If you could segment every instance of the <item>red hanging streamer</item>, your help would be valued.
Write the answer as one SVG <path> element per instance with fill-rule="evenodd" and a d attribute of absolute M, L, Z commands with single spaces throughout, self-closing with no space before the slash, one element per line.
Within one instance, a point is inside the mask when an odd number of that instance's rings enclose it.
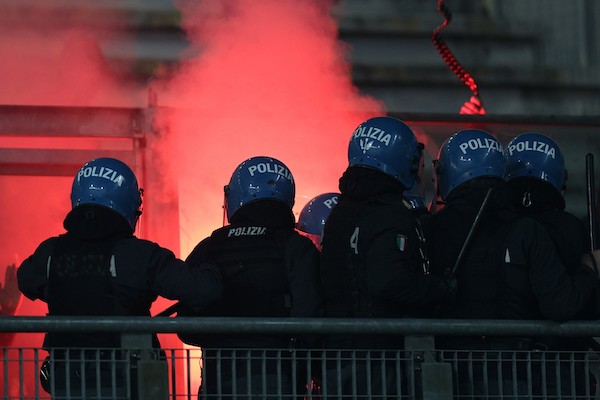
<path fill-rule="evenodd" d="M 471 75 L 460 63 L 451 51 L 443 39 L 441 38 L 440 33 L 452 20 L 452 15 L 448 7 L 444 4 L 444 0 L 438 0 L 437 11 L 441 13 L 445 20 L 433 31 L 432 38 L 433 43 L 439 53 L 452 72 L 471 90 L 472 94 L 471 98 L 461 106 L 460 114 L 472 114 L 485 115 L 486 113 L 481 99 L 479 95 L 478 87 L 474 79 Z"/>

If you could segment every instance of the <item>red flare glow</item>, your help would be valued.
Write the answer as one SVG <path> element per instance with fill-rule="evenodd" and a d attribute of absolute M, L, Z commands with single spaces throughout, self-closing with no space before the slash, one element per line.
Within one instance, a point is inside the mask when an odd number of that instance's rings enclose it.
<path fill-rule="evenodd" d="M 374 99 L 362 96 L 352 84 L 346 49 L 337 39 L 337 26 L 323 2 L 286 0 L 216 2 L 180 1 L 184 26 L 197 54 L 182 63 L 174 76 L 157 84 L 159 103 L 168 107 L 159 114 L 160 124 L 170 127 L 158 145 L 170 151 L 163 153 L 179 185 L 182 235 L 182 254 L 188 254 L 196 243 L 222 224 L 223 187 L 238 164 L 249 157 L 263 155 L 273 156 L 287 164 L 294 176 L 297 186 L 296 210 L 300 210 L 309 199 L 320 193 L 337 190 L 337 181 L 347 164 L 347 146 L 349 138 L 355 127 L 366 118 L 383 113 L 383 105 Z"/>
<path fill-rule="evenodd" d="M 385 112 L 381 102 L 360 94 L 352 84 L 347 54 L 349 49 L 337 40 L 337 26 L 329 11 L 329 1 L 267 0 L 187 1 L 177 2 L 191 43 L 190 52 L 169 77 L 157 77 L 152 87 L 159 101 L 155 123 L 160 133 L 146 150 L 146 197 L 145 218 L 161 219 L 156 213 L 165 204 L 179 204 L 181 248 L 172 250 L 185 257 L 196 243 L 222 224 L 223 188 L 237 164 L 250 156 L 267 155 L 281 159 L 291 169 L 297 184 L 296 210 L 300 210 L 309 199 L 320 193 L 337 191 L 338 179 L 346 166 L 347 143 L 355 127 L 365 119 Z M 3 56 L 0 71 L 3 81 L 0 91 L 0 104 L 30 105 L 145 107 L 145 90 L 126 80 L 106 59 L 106 43 L 118 37 L 127 40 L 122 15 L 89 0 L 86 7 L 74 7 L 71 1 L 14 3 L 0 18 L 0 52 Z M 44 239 L 62 232 L 62 221 L 69 208 L 70 177 L 0 176 L 1 241 L 0 265 L 11 263 L 16 252 L 24 258 Z M 96 149 L 101 154 L 106 141 L 66 137 L 35 137 L 31 148 Z M 23 301 L 19 315 L 44 315 L 47 307 L 41 302 Z M 41 346 L 41 335 L 20 334 L 13 345 L 21 347 Z M 156 228 L 146 230 L 147 238 L 165 244 L 159 239 L 171 234 Z M 24 146 L 20 139 L 3 136 L 0 149 Z M 152 311 L 160 311 L 166 304 L 158 301 Z M 181 343 L 164 341 L 163 346 L 177 347 Z M 33 394 L 33 387 L 25 387 L 25 394 Z M 35 376 L 34 371 L 26 371 L 26 376 Z"/>

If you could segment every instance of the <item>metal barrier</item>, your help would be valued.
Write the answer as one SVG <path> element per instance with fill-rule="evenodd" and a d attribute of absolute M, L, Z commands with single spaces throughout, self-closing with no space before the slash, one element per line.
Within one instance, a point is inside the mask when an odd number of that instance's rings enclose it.
<path fill-rule="evenodd" d="M 0 399 L 51 399 L 47 390 L 55 394 L 52 399 L 221 399 L 557 399 L 584 399 L 599 398 L 596 392 L 600 366 L 599 353 L 585 345 L 590 338 L 600 336 L 600 322 L 581 321 L 558 324 L 546 321 L 394 319 L 275 319 L 231 318 L 122 318 L 2 317 L 0 321 L 0 332 L 123 332 L 122 348 L 116 349 L 52 349 L 48 351 L 33 347 L 10 347 L 0 349 Z M 266 349 L 219 349 L 167 348 L 160 352 L 150 348 L 151 333 L 221 333 L 285 335 L 309 334 L 324 335 L 367 335 L 374 338 L 397 339 L 398 348 L 383 348 L 375 340 L 371 349 L 323 348 L 319 349 L 270 348 Z M 526 337 L 552 337 L 562 340 L 578 338 L 583 350 L 559 351 L 519 339 Z M 480 342 L 492 337 L 502 346 L 489 346 Z M 442 349 L 434 345 L 436 336 L 447 340 Z M 203 392 L 197 395 L 202 366 Z M 471 338 L 469 346 L 463 346 L 463 339 Z M 447 343 L 461 344 L 454 348 Z"/>

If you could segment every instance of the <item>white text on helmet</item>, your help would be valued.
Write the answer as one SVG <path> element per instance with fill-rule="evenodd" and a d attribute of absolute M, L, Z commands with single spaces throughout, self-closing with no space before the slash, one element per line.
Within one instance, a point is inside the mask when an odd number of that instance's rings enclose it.
<path fill-rule="evenodd" d="M 509 155 L 513 155 L 514 152 L 533 151 L 540 152 L 545 154 L 550 157 L 555 158 L 556 152 L 555 148 L 546 143 L 542 142 L 534 141 L 530 141 L 526 140 L 518 143 L 514 143 L 508 146 Z"/>
<path fill-rule="evenodd" d="M 487 148 L 501 152 L 502 150 L 501 146 L 499 142 L 493 139 L 487 138 L 478 138 L 476 139 L 471 139 L 466 142 L 461 143 L 459 146 L 463 154 L 467 154 L 467 149 L 475 150 L 483 148 Z"/>
<path fill-rule="evenodd" d="M 354 131 L 353 136 L 354 138 L 365 137 L 371 138 L 381 142 L 388 146 L 389 146 L 391 139 L 391 135 L 386 133 L 385 131 L 379 128 L 370 126 L 367 131 L 367 127 L 363 126 L 360 126 Z"/>
<path fill-rule="evenodd" d="M 236 228 L 231 228 L 228 233 L 228 237 L 235 236 L 253 236 L 264 235 L 266 232 L 266 227 L 238 227 Z"/>
<path fill-rule="evenodd" d="M 331 198 L 324 201 L 323 203 L 328 209 L 332 209 L 338 202 L 338 196 L 335 196 Z"/>
<path fill-rule="evenodd" d="M 124 180 L 125 180 L 123 176 L 116 171 L 110 168 L 106 167 L 99 167 L 99 169 L 95 166 L 91 167 L 87 167 L 83 168 L 78 172 L 77 178 L 78 182 L 83 176 L 84 178 L 95 177 L 103 178 L 113 182 L 119 186 L 121 186 Z"/>
<path fill-rule="evenodd" d="M 255 165 L 248 167 L 248 171 L 252 177 L 257 173 L 263 174 L 264 173 L 274 173 L 283 176 L 289 180 L 294 181 L 291 172 L 287 168 L 282 165 L 274 163 L 260 163 Z"/>

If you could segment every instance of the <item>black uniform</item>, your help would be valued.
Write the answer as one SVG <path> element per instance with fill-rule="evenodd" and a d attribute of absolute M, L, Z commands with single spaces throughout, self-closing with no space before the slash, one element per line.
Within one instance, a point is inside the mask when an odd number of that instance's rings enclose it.
<path fill-rule="evenodd" d="M 540 224 L 549 235 L 556 250 L 558 256 L 565 268 L 568 274 L 577 274 L 579 269 L 583 268 L 590 269 L 581 265 L 581 258 L 583 254 L 590 251 L 589 239 L 582 221 L 572 214 L 563 210 L 548 208 L 536 208 L 525 214 Z M 598 314 L 596 299 L 595 295 L 597 291 L 596 287 L 594 294 L 575 316 L 570 319 L 596 319 Z"/>
<path fill-rule="evenodd" d="M 534 178 L 524 177 L 518 177 L 509 181 L 508 185 L 511 192 L 512 203 L 518 212 L 535 220 L 544 228 L 549 235 L 560 259 L 564 265 L 568 274 L 576 274 L 578 269 L 581 268 L 580 261 L 583 254 L 590 251 L 590 242 L 583 222 L 572 214 L 564 210 L 565 204 L 563 196 L 550 184 Z M 564 359 L 560 366 L 560 387 L 562 394 L 567 395 L 572 393 L 573 381 L 578 394 L 582 395 L 586 394 L 586 387 L 591 387 L 590 381 L 595 382 L 594 376 L 586 376 L 584 369 L 584 353 L 591 346 L 597 349 L 598 345 L 593 338 L 571 337 L 544 337 L 544 341 L 553 350 L 565 351 L 565 353 L 559 353 L 557 358 Z M 583 320 L 592 320 L 597 318 L 598 312 L 598 284 L 589 300 L 572 319 Z M 546 381 L 551 384 L 547 391 L 556 389 L 558 385 L 553 384 L 559 380 L 555 375 L 556 368 L 547 368 L 549 372 Z M 573 378 L 570 374 L 574 369 Z"/>
<path fill-rule="evenodd" d="M 206 265 L 192 269 L 170 251 L 154 243 L 136 238 L 126 220 L 111 210 L 90 205 L 77 207 L 68 214 L 64 222 L 67 233 L 43 241 L 33 254 L 23 262 L 18 271 L 19 289 L 31 300 L 40 299 L 48 304 L 48 314 L 52 316 L 149 316 L 151 304 L 158 296 L 179 300 L 196 309 L 200 309 L 220 296 L 222 287 L 221 276 L 214 266 Z M 44 342 L 45 349 L 62 348 L 120 348 L 120 334 L 111 334 L 92 332 L 64 333 L 47 333 Z M 86 385 L 88 392 L 96 387 L 95 362 L 85 365 L 88 381 Z M 79 362 L 73 362 L 75 369 L 71 373 L 72 395 L 81 384 L 81 374 Z M 57 364 L 55 370 L 56 393 L 66 385 Z M 86 359 L 95 359 L 95 352 L 83 354 L 71 350 L 68 359 L 77 360 L 82 356 Z M 105 372 L 101 386 L 111 388 L 113 383 L 109 371 Z M 66 357 L 64 351 L 55 350 L 53 355 L 58 360 Z M 100 357 L 111 357 L 111 352 L 100 352 Z M 159 347 L 158 339 L 154 335 L 154 346 Z"/>
<path fill-rule="evenodd" d="M 199 244 L 186 259 L 193 266 L 207 261 L 218 265 L 224 278 L 224 291 L 221 300 L 213 304 L 200 314 L 206 316 L 237 317 L 317 317 L 322 315 L 318 251 L 311 241 L 294 230 L 294 217 L 288 206 L 280 202 L 269 200 L 259 200 L 243 206 L 232 217 L 231 224 L 217 230 Z M 202 391 L 210 397 L 217 393 L 218 385 L 223 394 L 231 393 L 234 383 L 238 394 L 245 394 L 248 380 L 252 381 L 252 393 L 260 399 L 264 390 L 272 395 L 277 393 L 277 385 L 281 383 L 283 394 L 291 394 L 292 376 L 292 365 L 285 354 L 274 349 L 303 348 L 316 345 L 310 338 L 261 335 L 224 335 L 180 334 L 180 338 L 187 343 L 203 347 L 204 366 Z M 251 349 L 273 348 L 265 356 L 274 358 L 265 363 L 267 387 L 262 387 L 264 376 L 260 359 L 249 363 L 244 351 L 238 353 L 215 350 L 224 348 Z M 299 390 L 307 383 L 306 368 L 299 363 L 296 367 Z M 229 360 L 239 354 L 236 364 L 236 382 L 232 381 L 233 373 Z M 185 309 L 178 315 L 195 315 Z M 254 350 L 251 355 L 258 357 L 262 351 Z M 279 367 L 276 360 L 282 356 L 285 357 Z M 281 376 L 277 376 L 277 368 L 282 368 Z M 221 375 L 217 376 L 219 360 Z M 249 376 L 247 368 L 251 369 Z"/>
<path fill-rule="evenodd" d="M 459 288 L 454 306 L 444 311 L 444 316 L 472 318 L 547 319 L 564 322 L 576 315 L 588 299 L 592 290 L 595 274 L 591 269 L 578 263 L 573 275 L 569 275 L 558 257 L 552 241 L 541 225 L 529 218 L 517 215 L 507 203 L 504 183 L 499 183 L 495 188 L 495 194 L 484 213 L 476 230 L 463 262 L 457 269 L 457 277 Z M 428 219 L 424 227 L 431 258 L 432 273 L 444 274 L 448 269 L 452 269 L 488 188 L 469 187 L 467 183 L 463 188 L 457 189 L 440 212 Z"/>
<path fill-rule="evenodd" d="M 449 292 L 443 280 L 429 274 L 419 233 L 420 229 L 413 211 L 407 207 L 402 198 L 403 187 L 390 177 L 380 172 L 362 167 L 350 167 L 339 180 L 342 196 L 326 222 L 321 257 L 322 277 L 326 316 L 331 317 L 383 318 L 422 317 L 429 315 L 434 305 L 447 299 Z M 327 348 L 382 349 L 400 349 L 403 345 L 403 337 L 370 337 L 345 335 L 327 337 Z M 363 372 L 370 366 L 372 378 L 371 394 L 382 394 L 381 379 L 377 378 L 376 366 L 359 365 Z M 353 395 L 351 380 L 352 366 L 348 365 L 341 373 L 348 373 L 347 379 L 342 378 L 342 395 Z M 329 366 L 330 385 L 328 389 L 330 395 L 336 388 L 336 373 L 334 363 Z M 386 390 L 388 394 L 394 394 L 394 368 L 389 367 Z M 368 385 L 360 380 L 367 377 L 357 371 L 357 390 L 361 393 L 367 393 Z"/>
<path fill-rule="evenodd" d="M 499 179 L 479 178 L 463 185 L 451 193 L 443 209 L 428 219 L 424 227 L 431 258 L 431 269 L 434 274 L 443 275 L 453 268 L 489 187 L 493 187 L 494 194 L 482 216 L 461 264 L 457 266 L 456 275 L 458 286 L 456 301 L 452 306 L 442 310 L 441 317 L 447 318 L 552 320 L 563 321 L 573 318 L 588 301 L 596 278 L 596 273 L 586 266 L 579 265 L 569 274 L 557 255 L 552 241 L 542 226 L 530 218 L 519 216 L 509 205 L 505 183 Z M 482 349 L 533 350 L 537 345 L 538 338 L 515 338 L 474 337 L 468 338 L 441 338 L 438 343 L 440 347 L 450 349 Z M 494 371 L 489 373 L 491 377 L 497 376 Z M 509 394 L 513 388 L 505 388 Z M 490 391 L 495 390 L 490 382 Z"/>
<path fill-rule="evenodd" d="M 590 250 L 589 238 L 586 232 L 586 228 L 582 221 L 570 213 L 564 210 L 565 206 L 564 198 L 551 184 L 533 178 L 523 177 L 517 177 L 507 182 L 510 191 L 511 201 L 517 212 L 532 218 L 541 224 L 549 234 L 564 265 L 570 271 L 574 270 L 580 263 L 581 256 Z"/>

